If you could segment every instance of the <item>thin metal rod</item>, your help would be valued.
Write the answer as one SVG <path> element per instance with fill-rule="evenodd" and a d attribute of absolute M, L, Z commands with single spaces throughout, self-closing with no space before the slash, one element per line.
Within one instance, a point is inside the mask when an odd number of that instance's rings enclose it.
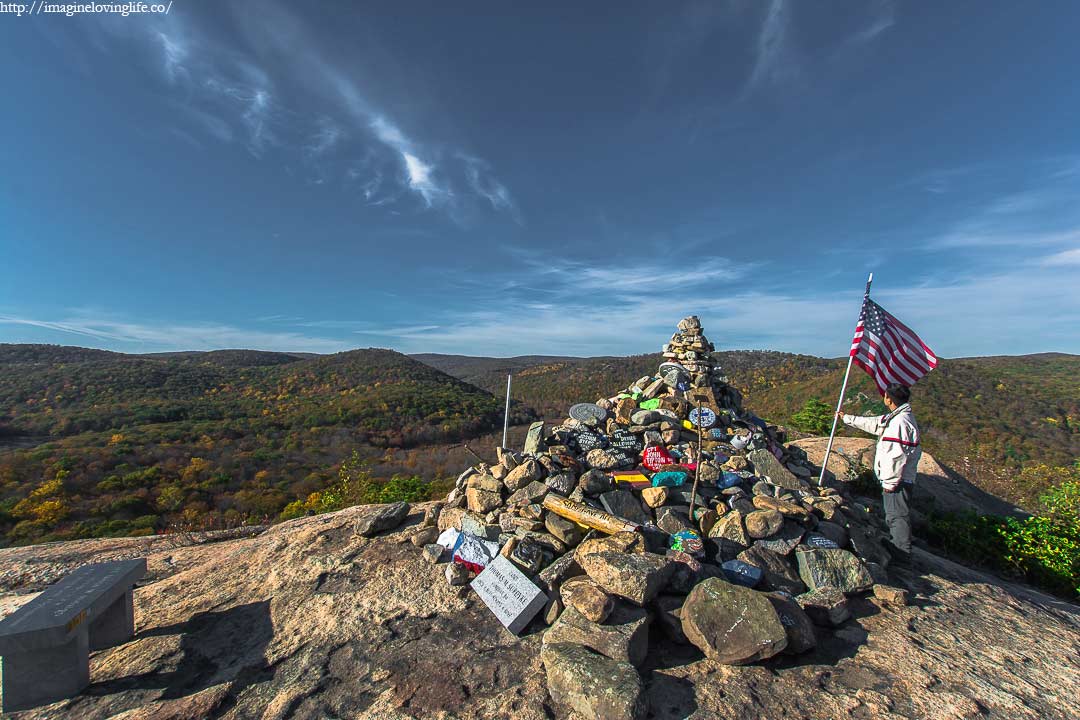
<path fill-rule="evenodd" d="M 507 382 L 506 397 L 504 420 L 504 430 L 502 440 L 502 449 L 508 449 L 508 432 L 510 407 L 511 385 L 512 374 L 508 374 Z"/>
<path fill-rule="evenodd" d="M 696 460 L 694 481 L 692 489 L 689 516 L 691 523 L 696 525 L 696 520 L 694 517 L 694 511 L 697 494 L 700 471 L 701 464 L 703 460 L 702 439 L 702 408 L 700 396 L 697 398 L 697 423 L 698 447 Z"/>
<path fill-rule="evenodd" d="M 462 443 L 462 447 L 468 452 L 473 455 L 476 459 L 482 463 L 488 462 L 478 454 L 466 443 Z"/>
<path fill-rule="evenodd" d="M 821 471 L 818 480 L 818 486 L 822 487 L 824 477 L 827 467 L 827 463 L 830 456 L 839 419 L 838 414 L 841 411 L 845 394 L 854 357 L 849 351 L 849 358 L 835 412 L 833 418 L 832 428 L 830 434 L 825 454 L 822 462 Z M 864 294 L 863 305 L 869 297 L 870 289 L 873 278 L 873 274 L 871 271 L 866 284 Z M 861 315 L 862 306 L 860 306 L 860 317 Z"/>

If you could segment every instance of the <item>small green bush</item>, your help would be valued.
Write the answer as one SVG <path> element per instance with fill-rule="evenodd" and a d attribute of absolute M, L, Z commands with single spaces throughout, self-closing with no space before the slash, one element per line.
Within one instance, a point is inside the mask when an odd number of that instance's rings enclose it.
<path fill-rule="evenodd" d="M 805 403 L 802 409 L 792 415 L 791 422 L 794 427 L 805 432 L 821 435 L 828 435 L 831 431 L 834 415 L 834 410 L 818 398 L 810 398 Z"/>
<path fill-rule="evenodd" d="M 1022 580 L 1064 597 L 1080 597 L 1080 482 L 1069 481 L 1050 489 L 1040 497 L 1040 514 L 1021 519 L 971 513 L 931 513 L 926 531 L 927 540 L 950 555 L 1003 573 L 1010 577 Z"/>
<path fill-rule="evenodd" d="M 374 477 L 358 453 L 354 451 L 350 457 L 342 463 L 337 482 L 320 492 L 311 493 L 305 500 L 298 499 L 287 504 L 280 513 L 280 519 L 287 520 L 310 514 L 335 511 L 355 505 L 397 502 L 420 502 L 445 495 L 448 490 L 445 482 L 432 483 L 417 476 L 394 476 L 388 479 Z"/>
<path fill-rule="evenodd" d="M 383 485 L 379 493 L 380 502 L 385 503 L 404 501 L 405 502 L 421 502 L 430 498 L 430 484 L 416 476 L 408 477 L 394 476 Z"/>

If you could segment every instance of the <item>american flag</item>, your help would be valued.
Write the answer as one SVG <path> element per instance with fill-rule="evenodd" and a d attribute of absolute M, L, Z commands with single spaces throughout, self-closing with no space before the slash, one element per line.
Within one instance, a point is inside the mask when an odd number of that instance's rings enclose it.
<path fill-rule="evenodd" d="M 928 346 L 910 329 L 876 303 L 867 297 L 864 301 L 850 351 L 853 362 L 872 376 L 882 396 L 889 384 L 895 383 L 910 386 L 937 366 L 938 358 Z"/>

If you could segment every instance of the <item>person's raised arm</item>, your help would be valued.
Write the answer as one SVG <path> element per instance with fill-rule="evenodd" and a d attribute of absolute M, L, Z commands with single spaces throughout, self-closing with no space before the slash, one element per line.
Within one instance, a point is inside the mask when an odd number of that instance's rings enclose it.
<path fill-rule="evenodd" d="M 838 412 L 837 414 L 840 420 L 846 424 L 874 435 L 879 436 L 884 432 L 884 426 L 881 416 L 857 416 Z"/>

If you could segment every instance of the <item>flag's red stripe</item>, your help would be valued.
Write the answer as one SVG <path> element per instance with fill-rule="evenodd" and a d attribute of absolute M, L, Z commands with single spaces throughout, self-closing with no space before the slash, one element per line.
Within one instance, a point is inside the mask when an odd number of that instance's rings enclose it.
<path fill-rule="evenodd" d="M 869 374 L 874 380 L 880 394 L 884 395 L 885 386 L 882 383 L 880 379 L 871 367 L 864 362 L 861 358 L 857 357 L 852 361 Z"/>
<path fill-rule="evenodd" d="M 888 373 L 887 367 L 879 361 L 873 348 L 867 347 L 864 352 L 865 364 L 864 368 L 872 375 L 880 391 L 884 392 L 884 389 L 896 380 Z"/>
<path fill-rule="evenodd" d="M 919 366 L 924 368 L 923 374 L 930 371 L 936 364 L 936 357 L 916 336 L 897 330 L 897 335 L 903 344 L 904 348 L 908 353 L 913 361 L 917 361 Z"/>
<path fill-rule="evenodd" d="M 885 361 L 889 366 L 894 376 L 898 377 L 904 384 L 911 385 L 918 379 L 919 374 L 913 372 L 905 366 L 894 347 L 895 341 L 887 330 L 880 339 L 883 352 L 885 357 Z"/>
<path fill-rule="evenodd" d="M 886 380 L 888 384 L 897 383 L 911 385 L 914 381 L 909 382 L 893 367 L 891 363 L 888 349 L 879 344 L 872 339 L 866 337 L 866 341 L 872 350 L 868 355 L 874 356 L 878 375 L 882 376 Z"/>
<path fill-rule="evenodd" d="M 907 346 L 903 344 L 902 340 L 887 330 L 883 338 L 889 348 L 894 362 L 903 373 L 910 378 L 910 384 L 912 384 L 928 372 L 929 368 L 927 368 L 911 358 L 906 351 Z"/>
<path fill-rule="evenodd" d="M 930 364 L 931 368 L 935 367 L 937 362 L 937 357 L 933 351 L 921 340 L 917 334 L 889 313 L 883 310 L 887 317 L 888 322 L 893 325 L 907 337 L 908 342 L 913 345 L 917 345 L 922 348 L 927 357 L 927 359 Z"/>

